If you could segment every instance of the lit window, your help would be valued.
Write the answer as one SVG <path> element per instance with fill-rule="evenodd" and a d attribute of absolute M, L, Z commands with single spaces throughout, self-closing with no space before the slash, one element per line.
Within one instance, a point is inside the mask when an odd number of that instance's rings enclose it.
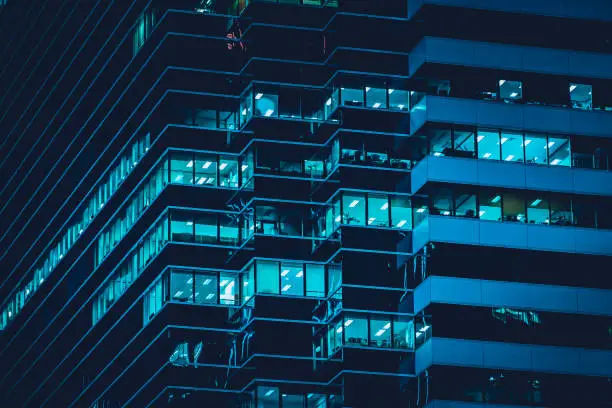
<path fill-rule="evenodd" d="M 499 91 L 500 99 L 507 102 L 519 101 L 522 100 L 522 81 L 517 81 L 499 80 Z"/>
<path fill-rule="evenodd" d="M 592 86 L 590 85 L 579 84 L 571 83 L 569 87 L 570 99 L 572 107 L 577 109 L 590 110 L 592 109 Z"/>

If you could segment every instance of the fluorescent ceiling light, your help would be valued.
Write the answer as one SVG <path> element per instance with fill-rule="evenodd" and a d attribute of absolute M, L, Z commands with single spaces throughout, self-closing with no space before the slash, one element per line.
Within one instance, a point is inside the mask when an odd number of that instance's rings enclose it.
<path fill-rule="evenodd" d="M 491 201 L 491 203 L 496 203 L 500 201 L 501 200 L 501 196 L 498 195 L 494 197 Z"/>
<path fill-rule="evenodd" d="M 245 108 L 244 110 L 243 108 L 242 115 L 246 115 L 247 113 L 247 109 Z"/>
<path fill-rule="evenodd" d="M 569 88 L 570 92 L 573 92 L 577 87 L 578 86 L 573 84 L 569 86 L 571 87 Z"/>
<path fill-rule="evenodd" d="M 509 138 L 503 137 L 501 139 L 501 144 L 503 145 L 508 139 Z"/>
<path fill-rule="evenodd" d="M 184 177 L 182 176 L 184 175 L 180 174 L 176 176 L 175 181 L 179 181 Z"/>
<path fill-rule="evenodd" d="M 341 221 L 341 216 L 339 215 L 335 218 L 335 222 L 340 223 Z"/>
<path fill-rule="evenodd" d="M 270 117 L 274 112 L 274 110 L 273 109 L 269 109 L 265 112 L 264 116 L 266 117 Z"/>
<path fill-rule="evenodd" d="M 210 284 L 211 280 L 212 279 L 208 278 L 203 281 L 203 285 L 207 285 Z"/>
<path fill-rule="evenodd" d="M 368 220 L 368 224 L 372 224 L 375 220 L 377 218 L 373 217 L 370 217 Z"/>
<path fill-rule="evenodd" d="M 332 102 L 332 100 L 330 97 L 326 102 L 326 106 L 331 106 Z"/>
<path fill-rule="evenodd" d="M 284 286 L 283 285 L 282 291 L 285 292 L 283 291 L 288 291 L 291 287 L 293 285 L 288 284 Z"/>
<path fill-rule="evenodd" d="M 442 214 L 446 216 L 450 215 L 450 211 L 446 210 L 447 211 L 443 211 Z"/>
<path fill-rule="evenodd" d="M 344 324 L 345 327 L 347 327 L 353 323 L 353 320 L 351 319 L 347 319 Z"/>
<path fill-rule="evenodd" d="M 484 154 L 483 157 L 484 158 L 486 159 L 487 158 L 491 157 L 491 153 L 488 153 L 488 152 Z"/>
<path fill-rule="evenodd" d="M 399 104 L 398 107 L 400 109 L 404 109 L 405 105 L 401 104 Z"/>
<path fill-rule="evenodd" d="M 481 142 L 484 138 L 486 136 L 482 135 L 479 135 L 477 138 L 477 142 Z"/>
<path fill-rule="evenodd" d="M 426 332 L 430 327 L 429 325 L 425 325 L 425 326 L 418 330 L 421 332 Z"/>
<path fill-rule="evenodd" d="M 255 95 L 255 99 L 258 100 L 262 98 L 263 97 L 263 93 L 258 93 Z"/>
<path fill-rule="evenodd" d="M 385 330 L 390 328 L 391 324 L 390 322 L 386 324 L 382 327 L 385 329 Z"/>
<path fill-rule="evenodd" d="M 426 211 L 426 209 L 424 208 L 419 208 L 418 210 L 417 208 L 417 213 L 422 213 Z"/>
<path fill-rule="evenodd" d="M 290 270 L 286 269 L 281 272 L 281 276 L 283 276 L 283 277 L 287 275 L 289 272 L 289 271 Z"/>
<path fill-rule="evenodd" d="M 384 203 L 380 208 L 381 210 L 385 210 L 388 209 L 388 202 Z"/>
<path fill-rule="evenodd" d="M 377 102 L 373 104 L 373 108 L 379 108 L 381 105 L 381 103 Z"/>
<path fill-rule="evenodd" d="M 202 166 L 203 169 L 205 169 L 209 168 L 212 164 L 212 162 L 208 161 L 206 161 Z"/>
<path fill-rule="evenodd" d="M 225 279 L 221 281 L 220 286 L 221 287 L 223 287 L 229 283 L 229 280 Z"/>
<path fill-rule="evenodd" d="M 421 332 L 417 332 L 416 335 L 417 338 L 421 336 L 423 334 Z"/>
<path fill-rule="evenodd" d="M 354 208 L 355 207 L 359 204 L 359 200 L 353 200 L 349 205 L 350 208 Z"/>
<path fill-rule="evenodd" d="M 534 207 L 541 203 L 542 201 L 541 199 L 537 199 L 533 201 L 530 205 L 530 206 Z"/>
<path fill-rule="evenodd" d="M 486 212 L 487 211 L 481 210 L 479 213 L 479 217 L 482 217 Z"/>
<path fill-rule="evenodd" d="M 368 92 L 369 92 L 371 88 L 369 87 L 365 87 L 365 91 Z"/>
<path fill-rule="evenodd" d="M 389 89 L 388 92 L 389 95 L 393 93 L 394 91 L 394 89 Z"/>
<path fill-rule="evenodd" d="M 555 142 L 552 142 L 552 141 L 548 143 L 548 148 L 551 148 L 554 144 L 555 146 Z"/>
<path fill-rule="evenodd" d="M 204 184 L 204 182 L 208 179 L 205 177 L 200 177 L 198 180 L 197 184 L 200 185 Z"/>
<path fill-rule="evenodd" d="M 221 163 L 219 167 L 220 170 L 224 170 L 228 165 L 227 163 Z"/>
<path fill-rule="evenodd" d="M 551 165 L 556 165 L 560 163 L 562 161 L 558 159 L 554 159 L 551 163 Z"/>
<path fill-rule="evenodd" d="M 526 146 L 528 146 L 532 141 L 533 140 L 527 139 L 526 139 L 523 145 Z"/>
<path fill-rule="evenodd" d="M 248 165 L 243 164 L 241 168 L 242 171 L 244 172 L 248 167 Z"/>
<path fill-rule="evenodd" d="M 232 291 L 230 290 L 234 287 L 235 283 L 234 281 L 231 281 L 227 286 L 225 289 L 226 292 Z"/>
<path fill-rule="evenodd" d="M 181 295 L 185 292 L 178 290 L 180 291 L 177 291 L 174 295 L 174 297 L 178 297 L 183 296 Z"/>
<path fill-rule="evenodd" d="M 338 327 L 336 330 L 337 333 L 342 333 L 343 329 L 342 327 Z"/>
<path fill-rule="evenodd" d="M 508 155 L 505 159 L 505 161 L 511 161 L 514 157 L 514 155 Z"/>
<path fill-rule="evenodd" d="M 407 222 L 406 220 L 400 220 L 396 226 L 396 227 L 400 228 L 404 226 Z"/>
<path fill-rule="evenodd" d="M 187 284 L 192 284 L 193 282 L 193 278 L 190 277 L 187 282 Z"/>
<path fill-rule="evenodd" d="M 518 96 L 519 94 L 516 92 L 512 92 L 510 95 L 510 97 L 514 98 Z"/>
<path fill-rule="evenodd" d="M 270 396 L 276 391 L 272 389 L 272 390 L 267 391 L 264 395 L 266 397 Z"/>
<path fill-rule="evenodd" d="M 375 335 L 376 336 L 378 337 L 384 334 L 385 332 L 385 330 L 383 329 L 380 330 L 379 329 Z"/>
<path fill-rule="evenodd" d="M 296 275 L 297 278 L 299 278 L 303 277 L 303 273 L 304 274 L 302 270 L 300 270 Z"/>
<path fill-rule="evenodd" d="M 437 157 L 443 156 L 441 155 L 443 154 L 439 152 L 435 152 L 433 155 Z"/>
<path fill-rule="evenodd" d="M 503 86 L 506 81 L 507 80 L 499 80 L 499 86 Z"/>
<path fill-rule="evenodd" d="M 193 222 L 191 221 L 186 221 L 186 225 L 188 226 L 192 226 L 193 224 Z"/>
<path fill-rule="evenodd" d="M 186 167 L 190 168 L 193 167 L 193 160 L 190 160 L 186 165 Z"/>

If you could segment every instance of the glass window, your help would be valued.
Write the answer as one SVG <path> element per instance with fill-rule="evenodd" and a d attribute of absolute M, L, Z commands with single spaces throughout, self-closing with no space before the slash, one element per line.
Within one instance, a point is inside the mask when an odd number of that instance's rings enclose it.
<path fill-rule="evenodd" d="M 257 389 L 257 408 L 276 408 L 280 407 L 280 395 L 277 387 L 270 387 L 258 386 Z"/>
<path fill-rule="evenodd" d="M 319 297 L 325 297 L 325 269 L 324 265 L 318 264 L 306 264 L 306 296 Z"/>
<path fill-rule="evenodd" d="M 256 268 L 256 285 L 258 293 L 264 293 L 279 294 L 280 290 L 279 283 L 279 262 L 269 261 L 257 261 Z"/>
<path fill-rule="evenodd" d="M 432 207 L 430 211 L 431 215 L 441 215 L 448 216 L 452 215 L 453 211 L 453 198 L 452 191 L 446 188 L 442 188 L 433 195 L 432 196 Z"/>
<path fill-rule="evenodd" d="M 273 94 L 269 93 L 257 92 L 255 94 L 255 115 L 258 116 L 271 117 L 271 116 L 275 117 L 278 116 L 278 95 Z"/>
<path fill-rule="evenodd" d="M 194 163 L 192 154 L 180 153 L 172 153 L 170 156 L 170 182 L 178 184 L 193 184 L 193 172 Z"/>
<path fill-rule="evenodd" d="M 221 158 L 219 165 L 219 185 L 223 187 L 227 187 L 234 188 L 238 187 L 238 160 L 234 158 Z"/>
<path fill-rule="evenodd" d="M 406 317 L 400 317 L 394 320 L 393 348 L 410 349 L 414 349 L 414 324 L 412 318 Z"/>
<path fill-rule="evenodd" d="M 391 197 L 391 224 L 393 227 L 405 229 L 412 229 L 412 214 L 410 198 L 408 197 L 401 196 L 399 197 Z"/>
<path fill-rule="evenodd" d="M 549 205 L 548 201 L 542 197 L 538 196 L 528 197 L 527 204 L 527 221 L 531 224 L 548 224 L 550 219 L 549 210 Z"/>
<path fill-rule="evenodd" d="M 503 220 L 511 222 L 526 222 L 525 215 L 525 202 L 524 198 L 516 194 L 510 193 L 505 193 L 503 196 Z"/>
<path fill-rule="evenodd" d="M 368 225 L 372 225 L 376 226 L 387 227 L 389 226 L 390 212 L 388 196 L 383 195 L 368 194 Z"/>
<path fill-rule="evenodd" d="M 236 278 L 234 275 L 226 274 L 221 273 L 220 276 L 219 288 L 220 296 L 220 303 L 223 304 L 232 305 L 237 304 L 237 295 Z"/>
<path fill-rule="evenodd" d="M 524 147 L 525 145 L 525 159 L 526 163 L 543 164 L 547 164 L 547 140 L 545 135 L 531 134 L 527 133 L 525 136 Z"/>
<path fill-rule="evenodd" d="M 195 302 L 200 304 L 211 303 L 217 303 L 217 278 L 216 274 L 210 273 L 199 273 L 195 275 Z"/>
<path fill-rule="evenodd" d="M 364 194 L 353 194 L 347 193 L 342 196 L 343 208 L 343 223 L 347 224 L 356 225 L 365 225 L 366 208 L 365 207 L 365 198 Z"/>
<path fill-rule="evenodd" d="M 612 229 L 612 211 L 610 211 L 611 206 L 609 202 L 598 202 L 595 207 L 596 213 L 596 218 L 597 228 L 604 229 Z"/>
<path fill-rule="evenodd" d="M 251 149 L 245 155 L 241 162 L 241 186 L 246 185 L 247 181 L 253 176 L 254 164 L 253 154 L 253 150 Z"/>
<path fill-rule="evenodd" d="M 501 157 L 504 161 L 511 162 L 524 162 L 523 141 L 523 137 L 522 133 L 518 133 L 502 131 L 501 138 L 501 146 L 502 152 Z"/>
<path fill-rule="evenodd" d="M 217 218 L 218 218 L 216 214 L 199 214 L 195 216 L 195 241 L 199 243 L 213 243 L 211 244 L 217 243 Z"/>
<path fill-rule="evenodd" d="M 500 92 L 499 93 L 501 100 L 508 102 L 513 102 L 522 100 L 522 81 L 516 81 L 500 80 L 499 83 Z"/>
<path fill-rule="evenodd" d="M 476 218 L 476 213 L 477 201 L 475 195 L 470 193 L 455 193 L 455 215 L 461 217 Z"/>
<path fill-rule="evenodd" d="M 254 288 L 255 284 L 254 279 L 254 268 L 255 270 L 254 264 L 251 264 L 243 275 L 242 278 L 242 302 L 244 303 L 248 301 L 254 294 Z"/>
<path fill-rule="evenodd" d="M 192 272 L 181 272 L 173 271 L 171 275 L 170 294 L 171 300 L 175 301 L 184 302 L 194 302 L 193 293 L 193 289 L 194 281 Z"/>
<path fill-rule="evenodd" d="M 341 104 L 351 106 L 364 106 L 364 94 L 362 89 L 341 88 Z"/>
<path fill-rule="evenodd" d="M 475 137 L 474 132 L 467 130 L 468 131 L 460 130 L 454 130 L 454 148 L 456 152 L 456 155 L 472 158 L 474 157 L 475 147 Z"/>
<path fill-rule="evenodd" d="M 440 156 L 452 154 L 452 133 L 451 129 L 431 129 L 429 133 L 430 141 L 430 153 L 435 156 Z"/>
<path fill-rule="evenodd" d="M 217 160 L 215 155 L 195 154 L 195 162 L 194 166 L 195 170 L 195 183 L 198 185 L 210 185 L 214 186 L 217 185 Z"/>
<path fill-rule="evenodd" d="M 368 322 L 366 318 L 360 317 L 350 316 L 344 317 L 345 339 L 346 344 L 351 345 L 357 345 L 368 346 Z"/>
<path fill-rule="evenodd" d="M 304 296 L 304 275 L 303 264 L 299 263 L 293 263 L 283 262 L 281 265 L 281 270 L 280 274 L 281 278 L 281 294 L 286 295 L 293 295 Z"/>
<path fill-rule="evenodd" d="M 171 215 L 170 228 L 172 241 L 189 242 L 193 240 L 194 229 L 193 222 L 193 217 L 187 215 L 175 213 Z"/>
<path fill-rule="evenodd" d="M 327 266 L 328 276 L 328 286 L 329 294 L 335 292 L 337 288 L 341 286 L 342 282 L 342 272 L 341 265 L 337 264 L 331 264 Z"/>
<path fill-rule="evenodd" d="M 571 105 L 573 108 L 587 110 L 592 110 L 592 86 L 583 84 L 570 83 L 569 89 Z"/>
<path fill-rule="evenodd" d="M 232 245 L 237 245 L 239 238 L 239 229 L 237 224 L 237 220 L 233 219 L 226 215 L 220 215 L 220 224 L 219 235 L 221 244 Z"/>
<path fill-rule="evenodd" d="M 391 323 L 389 319 L 379 318 L 372 318 L 370 321 L 370 346 L 390 348 L 391 346 Z"/>
<path fill-rule="evenodd" d="M 338 322 L 330 325 L 328 333 L 328 348 L 330 356 L 338 350 L 342 345 L 343 323 L 342 319 Z"/>
<path fill-rule="evenodd" d="M 371 108 L 380 109 L 387 109 L 386 93 L 385 89 L 374 88 L 366 87 L 366 106 Z"/>
<path fill-rule="evenodd" d="M 485 159 L 496 160 L 500 160 L 500 139 L 499 132 L 495 130 L 478 129 L 477 143 L 478 145 L 478 158 Z"/>
<path fill-rule="evenodd" d="M 501 195 L 497 193 L 480 192 L 479 197 L 479 218 L 483 220 L 502 221 L 501 206 Z"/>
<path fill-rule="evenodd" d="M 550 224 L 553 225 L 568 226 L 573 224 L 573 220 L 571 206 L 571 200 L 568 198 L 561 197 L 558 197 L 550 199 L 550 214 L 551 212 Z"/>
<path fill-rule="evenodd" d="M 548 145 L 549 164 L 552 166 L 571 166 L 571 161 L 570 144 L 569 137 L 560 135 L 551 135 L 548 139 Z"/>
<path fill-rule="evenodd" d="M 404 90 L 388 89 L 389 101 L 389 105 L 390 109 L 396 110 L 407 111 L 409 108 L 409 92 Z"/>

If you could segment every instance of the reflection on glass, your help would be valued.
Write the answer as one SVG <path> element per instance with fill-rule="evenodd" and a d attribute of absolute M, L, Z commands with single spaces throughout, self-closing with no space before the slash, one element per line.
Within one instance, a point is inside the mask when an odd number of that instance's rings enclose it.
<path fill-rule="evenodd" d="M 391 348 L 391 323 L 389 319 L 372 318 L 370 321 L 370 346 L 380 347 Z"/>
<path fill-rule="evenodd" d="M 549 224 L 549 205 L 547 200 L 543 198 L 538 196 L 534 196 L 527 200 L 527 218 L 529 223 L 534 224 Z"/>
<path fill-rule="evenodd" d="M 281 270 L 280 274 L 281 278 L 281 295 L 296 295 L 300 296 L 304 294 L 304 272 L 302 264 L 298 263 L 283 262 L 281 265 Z"/>
<path fill-rule="evenodd" d="M 409 92 L 404 90 L 388 89 L 389 101 L 389 108 L 395 110 L 407 111 L 409 108 Z"/>
<path fill-rule="evenodd" d="M 341 88 L 341 104 L 349 106 L 364 106 L 364 99 L 363 90 L 361 89 Z"/>
<path fill-rule="evenodd" d="M 386 109 L 387 107 L 386 93 L 385 89 L 374 88 L 366 87 L 366 106 L 371 108 L 378 109 Z"/>
<path fill-rule="evenodd" d="M 403 318 L 401 317 L 394 321 L 393 347 L 403 349 L 414 349 L 414 324 L 411 318 Z"/>
<path fill-rule="evenodd" d="M 238 159 L 223 158 L 219 164 L 219 173 L 220 181 L 219 185 L 223 187 L 238 187 Z"/>
<path fill-rule="evenodd" d="M 459 156 L 473 158 L 475 150 L 475 136 L 473 131 L 454 130 L 454 141 L 455 149 L 458 153 Z"/>
<path fill-rule="evenodd" d="M 366 212 L 365 203 L 365 198 L 363 194 L 355 195 L 357 194 L 344 194 L 342 198 L 343 213 L 343 217 L 342 222 L 346 224 L 353 225 L 365 225 Z"/>
<path fill-rule="evenodd" d="M 217 159 L 215 155 L 200 154 L 196 154 L 195 157 L 194 167 L 195 169 L 195 185 L 217 185 Z"/>
<path fill-rule="evenodd" d="M 521 133 L 517 133 L 502 131 L 501 138 L 501 146 L 502 152 L 501 157 L 504 161 L 511 162 L 524 162 L 523 145 L 523 136 Z"/>
<path fill-rule="evenodd" d="M 522 100 L 522 85 L 521 81 L 499 80 L 499 87 L 500 90 L 499 94 L 501 100 L 508 102 L 514 102 Z"/>
<path fill-rule="evenodd" d="M 256 268 L 256 287 L 258 293 L 262 293 L 279 294 L 280 290 L 279 273 L 279 262 L 269 261 L 262 261 L 257 261 Z"/>
<path fill-rule="evenodd" d="M 585 110 L 592 110 L 592 86 L 583 84 L 570 83 L 569 89 L 571 105 L 573 108 Z"/>
<path fill-rule="evenodd" d="M 455 195 L 455 208 L 456 206 L 455 215 L 458 216 L 472 218 L 476 218 L 476 210 L 477 202 L 475 194 L 465 193 L 459 193 Z"/>
<path fill-rule="evenodd" d="M 219 284 L 220 292 L 220 303 L 223 304 L 232 305 L 236 304 L 237 298 L 236 276 L 228 274 L 220 274 L 220 280 Z"/>
<path fill-rule="evenodd" d="M 526 163 L 543 164 L 547 164 L 547 154 L 548 148 L 546 136 L 542 135 L 526 133 L 524 142 L 525 152 L 525 159 Z"/>
<path fill-rule="evenodd" d="M 560 135 L 556 135 L 554 136 L 549 136 L 548 140 L 548 144 L 549 164 L 552 166 L 571 166 L 571 161 L 570 144 L 569 137 Z"/>
<path fill-rule="evenodd" d="M 389 225 L 389 218 L 390 214 L 389 203 L 388 197 L 384 195 L 380 195 L 368 194 L 368 220 L 367 224 L 375 226 L 388 227 Z"/>
<path fill-rule="evenodd" d="M 255 107 L 254 111 L 256 116 L 273 117 L 277 117 L 279 113 L 278 110 L 278 95 L 268 93 L 258 92 L 256 91 L 254 96 L 255 102 Z"/>
<path fill-rule="evenodd" d="M 353 316 L 347 316 L 344 320 L 344 325 L 346 344 L 351 345 L 357 345 L 368 346 L 368 324 L 367 319 L 359 317 Z"/>
<path fill-rule="evenodd" d="M 172 153 L 170 161 L 170 182 L 178 184 L 193 184 L 193 169 L 194 163 L 192 154 L 188 154 Z"/>
<path fill-rule="evenodd" d="M 501 206 L 501 194 L 493 193 L 481 192 L 479 195 L 479 218 L 483 220 L 502 221 Z"/>
<path fill-rule="evenodd" d="M 410 198 L 408 197 L 401 196 L 399 197 L 392 197 L 390 201 L 391 203 L 391 223 L 392 227 L 404 229 L 412 229 L 412 212 Z"/>
<path fill-rule="evenodd" d="M 217 278 L 216 274 L 199 274 L 195 274 L 195 302 L 200 304 L 209 303 L 217 303 Z"/>
<path fill-rule="evenodd" d="M 482 159 L 500 160 L 500 137 L 498 131 L 492 130 L 479 129 L 477 137 L 478 151 L 478 157 Z"/>
<path fill-rule="evenodd" d="M 171 275 L 171 285 L 170 292 L 171 300 L 175 301 L 184 302 L 193 302 L 193 274 L 186 272 L 173 272 Z"/>

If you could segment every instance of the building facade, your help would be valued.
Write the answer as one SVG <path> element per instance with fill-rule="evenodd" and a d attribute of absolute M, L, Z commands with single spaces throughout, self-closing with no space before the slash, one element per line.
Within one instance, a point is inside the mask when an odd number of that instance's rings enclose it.
<path fill-rule="evenodd" d="M 0 397 L 6 407 L 259 407 L 263 408 L 418 407 L 600 407 L 612 405 L 612 245 L 612 3 L 604 0 L 527 1 L 401 0 L 0 0 Z"/>

